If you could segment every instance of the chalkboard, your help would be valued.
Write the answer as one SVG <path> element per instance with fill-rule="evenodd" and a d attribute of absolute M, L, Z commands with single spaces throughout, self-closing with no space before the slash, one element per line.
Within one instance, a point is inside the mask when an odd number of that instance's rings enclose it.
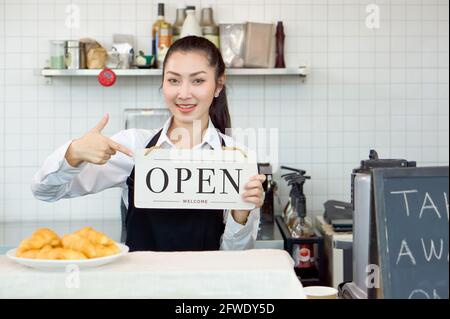
<path fill-rule="evenodd" d="M 387 298 L 430 299 L 449 298 L 449 209 L 448 204 L 449 178 L 449 166 L 445 167 L 401 168 L 382 168 L 373 170 L 373 182 L 377 243 L 380 271 L 382 297 Z"/>

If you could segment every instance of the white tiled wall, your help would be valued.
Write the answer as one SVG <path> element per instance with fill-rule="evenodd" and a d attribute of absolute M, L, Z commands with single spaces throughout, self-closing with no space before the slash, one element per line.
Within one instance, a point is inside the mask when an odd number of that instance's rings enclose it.
<path fill-rule="evenodd" d="M 448 165 L 449 131 L 448 47 L 449 37 L 448 0 L 442 0 L 280 0 L 221 0 L 212 2 L 217 22 L 269 22 L 284 21 L 286 32 L 286 58 L 288 66 L 297 66 L 305 62 L 313 71 L 304 84 L 296 77 L 229 77 L 229 99 L 234 127 L 274 127 L 280 130 L 280 163 L 305 169 L 313 178 L 305 185 L 309 209 L 319 211 L 326 199 L 350 200 L 350 171 L 374 148 L 384 157 L 405 158 L 418 161 L 419 165 Z M 106 111 L 112 118 L 104 133 L 112 134 L 123 127 L 122 109 L 133 107 L 163 107 L 158 78 L 120 78 L 113 88 L 104 88 L 97 85 L 95 78 L 55 79 L 51 85 L 34 72 L 45 65 L 49 50 L 48 41 L 52 39 L 76 39 L 87 36 L 95 38 L 109 50 L 113 33 L 130 33 L 136 36 L 137 48 L 149 52 L 151 40 L 151 26 L 156 17 L 157 1 L 43 0 L 0 0 L 0 221 L 21 220 L 119 218 L 119 190 L 111 190 L 82 198 L 49 203 L 41 202 L 33 198 L 29 186 L 31 177 L 48 154 L 67 139 L 78 136 L 94 125 Z M 67 4 L 76 4 L 80 9 L 80 25 L 78 29 L 70 29 L 65 26 Z M 380 25 L 377 30 L 366 27 L 366 6 L 373 3 L 380 9 Z M 169 21 L 174 21 L 176 1 L 167 1 L 166 16 Z M 286 200 L 287 189 L 281 182 L 280 192 L 282 205 Z M 198 6 L 202 1 L 187 1 Z"/>

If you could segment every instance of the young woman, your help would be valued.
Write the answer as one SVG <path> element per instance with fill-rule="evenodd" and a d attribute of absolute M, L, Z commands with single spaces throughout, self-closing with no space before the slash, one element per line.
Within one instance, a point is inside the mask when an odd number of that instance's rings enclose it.
<path fill-rule="evenodd" d="M 220 51 L 209 41 L 201 37 L 189 36 L 176 41 L 168 51 L 163 66 L 162 90 L 165 102 L 172 115 L 161 129 L 151 131 L 134 129 L 124 130 L 109 138 L 102 135 L 101 131 L 108 124 L 108 114 L 92 129 L 83 136 L 66 143 L 49 156 L 34 177 L 31 188 L 35 197 L 41 200 L 52 201 L 95 193 L 111 187 L 123 187 L 123 198 L 128 210 L 126 220 L 127 237 L 126 242 L 131 251 L 142 250 L 165 251 L 205 250 L 227 249 L 232 250 L 252 248 L 257 235 L 259 219 L 259 211 L 264 199 L 262 184 L 265 179 L 265 175 L 256 175 L 246 184 L 243 199 L 256 205 L 254 211 L 175 209 L 139 209 L 134 206 L 134 168 L 133 151 L 154 146 L 165 148 L 204 149 L 219 149 L 223 146 L 235 146 L 234 140 L 225 134 L 225 129 L 231 127 L 225 87 L 225 67 Z M 201 129 L 194 129 L 194 123 L 200 123 Z M 184 134 L 185 138 L 180 138 L 180 130 L 189 134 Z"/>

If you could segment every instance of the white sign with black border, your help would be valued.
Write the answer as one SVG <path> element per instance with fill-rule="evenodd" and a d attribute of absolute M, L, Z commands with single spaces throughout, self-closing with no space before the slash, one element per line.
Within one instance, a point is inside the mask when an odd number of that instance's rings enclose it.
<path fill-rule="evenodd" d="M 135 207 L 140 208 L 194 209 L 223 209 L 252 210 L 256 206 L 252 203 L 244 202 L 242 196 L 245 186 L 249 181 L 251 177 L 258 174 L 256 156 L 252 153 L 246 153 L 239 149 L 199 150 L 162 149 L 153 148 L 141 150 L 135 153 Z"/>

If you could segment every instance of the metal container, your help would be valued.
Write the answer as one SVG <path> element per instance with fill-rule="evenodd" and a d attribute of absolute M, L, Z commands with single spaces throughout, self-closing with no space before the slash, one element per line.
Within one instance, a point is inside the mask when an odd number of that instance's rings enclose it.
<path fill-rule="evenodd" d="M 80 69 L 81 67 L 81 56 L 80 45 L 79 41 L 74 40 L 70 40 L 66 42 L 66 63 L 67 69 Z"/>

